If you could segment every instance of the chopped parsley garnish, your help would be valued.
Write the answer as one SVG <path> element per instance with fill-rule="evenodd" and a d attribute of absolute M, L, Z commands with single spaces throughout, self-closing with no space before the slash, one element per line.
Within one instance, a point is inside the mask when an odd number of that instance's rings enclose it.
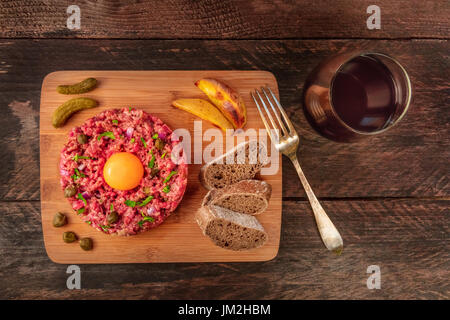
<path fill-rule="evenodd" d="M 152 157 L 149 163 L 148 162 L 148 167 L 151 168 L 153 168 L 155 164 L 155 157 L 152 153 Z"/>
<path fill-rule="evenodd" d="M 81 208 L 77 210 L 77 214 L 81 214 L 84 213 L 85 209 L 86 208 Z"/>
<path fill-rule="evenodd" d="M 155 133 L 152 137 L 152 139 L 157 139 L 159 137 L 158 134 L 159 133 Z"/>
<path fill-rule="evenodd" d="M 147 149 L 147 144 L 143 138 L 141 137 L 140 139 L 145 149 L 146 147 Z"/>
<path fill-rule="evenodd" d="M 113 132 L 109 131 L 105 132 L 104 132 L 100 134 L 97 138 L 97 140 L 101 140 L 101 136 L 102 137 L 104 136 L 109 138 L 115 140 L 115 136 L 114 136 Z"/>
<path fill-rule="evenodd" d="M 73 159 L 76 163 L 79 159 L 92 159 L 91 157 L 83 156 L 79 156 L 77 153 L 73 158 Z"/>
<path fill-rule="evenodd" d="M 165 194 L 166 193 L 170 192 L 170 185 L 166 185 L 162 190 Z"/>
<path fill-rule="evenodd" d="M 169 182 L 169 181 L 173 175 L 177 174 L 177 171 L 171 171 L 170 173 L 166 178 L 163 183 L 165 183 Z"/>
<path fill-rule="evenodd" d="M 112 119 L 112 123 L 116 125 L 118 124 L 118 120 L 114 119 L 113 121 Z"/>
<path fill-rule="evenodd" d="M 135 138 L 132 138 L 130 141 L 130 143 L 134 143 L 135 142 Z"/>
<path fill-rule="evenodd" d="M 127 200 L 123 203 L 126 205 L 130 207 L 135 207 L 136 205 L 136 201 Z"/>
<path fill-rule="evenodd" d="M 141 207 L 144 206 L 150 202 L 150 201 L 155 197 L 151 195 L 149 196 L 141 202 L 137 205 Z"/>
<path fill-rule="evenodd" d="M 86 221 L 87 224 L 91 225 L 92 222 L 90 221 Z"/>
<path fill-rule="evenodd" d="M 103 230 L 103 231 L 107 232 L 106 231 L 110 228 L 112 227 L 104 225 L 99 225 Z"/>
<path fill-rule="evenodd" d="M 154 200 L 154 196 L 150 195 L 141 202 L 134 201 L 128 200 L 127 200 L 123 203 L 126 203 L 124 204 L 130 207 L 134 207 L 138 206 L 140 207 L 144 206 L 149 203 L 153 198 Z"/>
<path fill-rule="evenodd" d="M 71 177 L 74 181 L 82 177 L 85 178 L 83 177 L 87 177 L 76 168 L 74 169 L 75 171 L 75 175 L 74 173 Z"/>
<path fill-rule="evenodd" d="M 154 222 L 156 220 L 154 218 L 150 217 L 146 216 L 148 217 L 144 217 L 143 220 L 144 221 Z"/>
<path fill-rule="evenodd" d="M 129 107 L 129 112 L 131 112 L 132 108 L 133 107 Z"/>
<path fill-rule="evenodd" d="M 110 211 L 113 212 L 114 211 L 114 207 L 112 203 L 110 206 Z"/>
<path fill-rule="evenodd" d="M 87 205 L 87 201 L 86 200 L 83 196 L 82 193 L 78 193 L 77 198 L 83 201 L 83 202 L 85 206 Z"/>
<path fill-rule="evenodd" d="M 166 152 L 164 152 L 161 157 L 162 160 L 166 155 Z"/>
<path fill-rule="evenodd" d="M 142 220 L 138 222 L 138 224 L 141 228 L 145 222 L 154 222 L 155 220 L 155 219 L 151 217 L 145 216 Z"/>
<path fill-rule="evenodd" d="M 83 177 L 84 179 L 85 175 L 79 171 L 80 170 L 76 168 L 74 169 L 77 176 L 77 178 Z"/>

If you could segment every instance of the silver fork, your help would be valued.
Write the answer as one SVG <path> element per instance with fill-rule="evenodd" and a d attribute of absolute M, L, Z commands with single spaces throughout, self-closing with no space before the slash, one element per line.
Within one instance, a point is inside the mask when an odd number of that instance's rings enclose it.
<path fill-rule="evenodd" d="M 270 89 L 262 87 L 261 89 L 276 118 L 278 125 L 276 123 L 264 100 L 259 91 L 255 89 L 256 98 L 253 92 L 251 94 L 261 116 L 263 122 L 269 135 L 277 150 L 290 159 L 296 168 L 298 175 L 310 202 L 321 237 L 327 249 L 340 254 L 343 249 L 343 241 L 340 234 L 320 204 L 306 178 L 299 164 L 297 156 L 297 152 L 299 144 L 299 137 L 297 133 L 283 108 L 276 97 Z M 272 126 L 270 126 L 261 108 L 264 108 Z M 278 113 L 275 107 L 276 106 L 279 112 Z M 279 113 L 285 122 L 281 119 Z"/>

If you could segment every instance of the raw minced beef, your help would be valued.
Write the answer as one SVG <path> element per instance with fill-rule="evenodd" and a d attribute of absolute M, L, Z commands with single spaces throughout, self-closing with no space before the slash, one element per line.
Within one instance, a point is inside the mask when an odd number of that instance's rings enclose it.
<path fill-rule="evenodd" d="M 77 194 L 68 199 L 73 208 L 84 221 L 99 230 L 107 234 L 132 235 L 158 226 L 174 211 L 182 199 L 187 183 L 187 165 L 183 160 L 183 151 L 177 139 L 172 139 L 172 130 L 159 119 L 139 109 L 124 108 L 107 110 L 88 120 L 81 126 L 73 128 L 69 134 L 69 138 L 62 151 L 60 163 L 61 183 L 63 190 L 69 186 L 76 186 Z M 139 186 L 133 189 L 123 191 L 111 188 L 105 181 L 103 177 L 103 168 L 108 158 L 116 152 L 129 152 L 137 156 L 142 162 L 144 169 L 144 175 Z M 112 209 L 118 213 L 119 218 L 116 223 L 108 224 L 107 218 Z M 78 134 L 85 134 L 88 138 L 87 143 L 81 145 L 77 140 Z M 148 164 L 155 155 L 154 168 L 158 168 L 159 172 L 152 171 Z M 142 202 L 151 195 L 153 199 L 143 206 Z M 168 182 L 164 181 L 172 171 L 172 176 Z M 109 135 L 104 132 L 112 132 L 113 136 Z M 145 146 L 141 138 L 145 141 Z"/>

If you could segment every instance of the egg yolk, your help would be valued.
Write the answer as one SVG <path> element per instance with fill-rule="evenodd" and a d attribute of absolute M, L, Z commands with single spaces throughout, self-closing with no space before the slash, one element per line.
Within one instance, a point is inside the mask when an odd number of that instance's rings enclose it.
<path fill-rule="evenodd" d="M 131 153 L 125 152 L 120 152 L 112 155 L 106 162 L 103 171 L 103 175 L 105 180 L 108 185 L 115 189 L 122 190 L 129 190 L 134 188 L 139 185 L 144 173 L 144 169 L 142 164 L 138 157 Z"/>

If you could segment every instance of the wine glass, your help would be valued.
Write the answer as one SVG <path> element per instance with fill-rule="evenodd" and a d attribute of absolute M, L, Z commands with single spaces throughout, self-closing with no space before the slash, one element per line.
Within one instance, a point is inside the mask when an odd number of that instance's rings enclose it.
<path fill-rule="evenodd" d="M 317 131 L 326 137 L 337 141 L 350 142 L 381 133 L 392 127 L 402 119 L 410 106 L 412 95 L 411 81 L 404 67 L 395 59 L 383 53 L 371 52 L 351 52 L 331 57 L 323 62 L 313 70 L 306 83 L 304 94 L 304 108 L 307 119 Z"/>

